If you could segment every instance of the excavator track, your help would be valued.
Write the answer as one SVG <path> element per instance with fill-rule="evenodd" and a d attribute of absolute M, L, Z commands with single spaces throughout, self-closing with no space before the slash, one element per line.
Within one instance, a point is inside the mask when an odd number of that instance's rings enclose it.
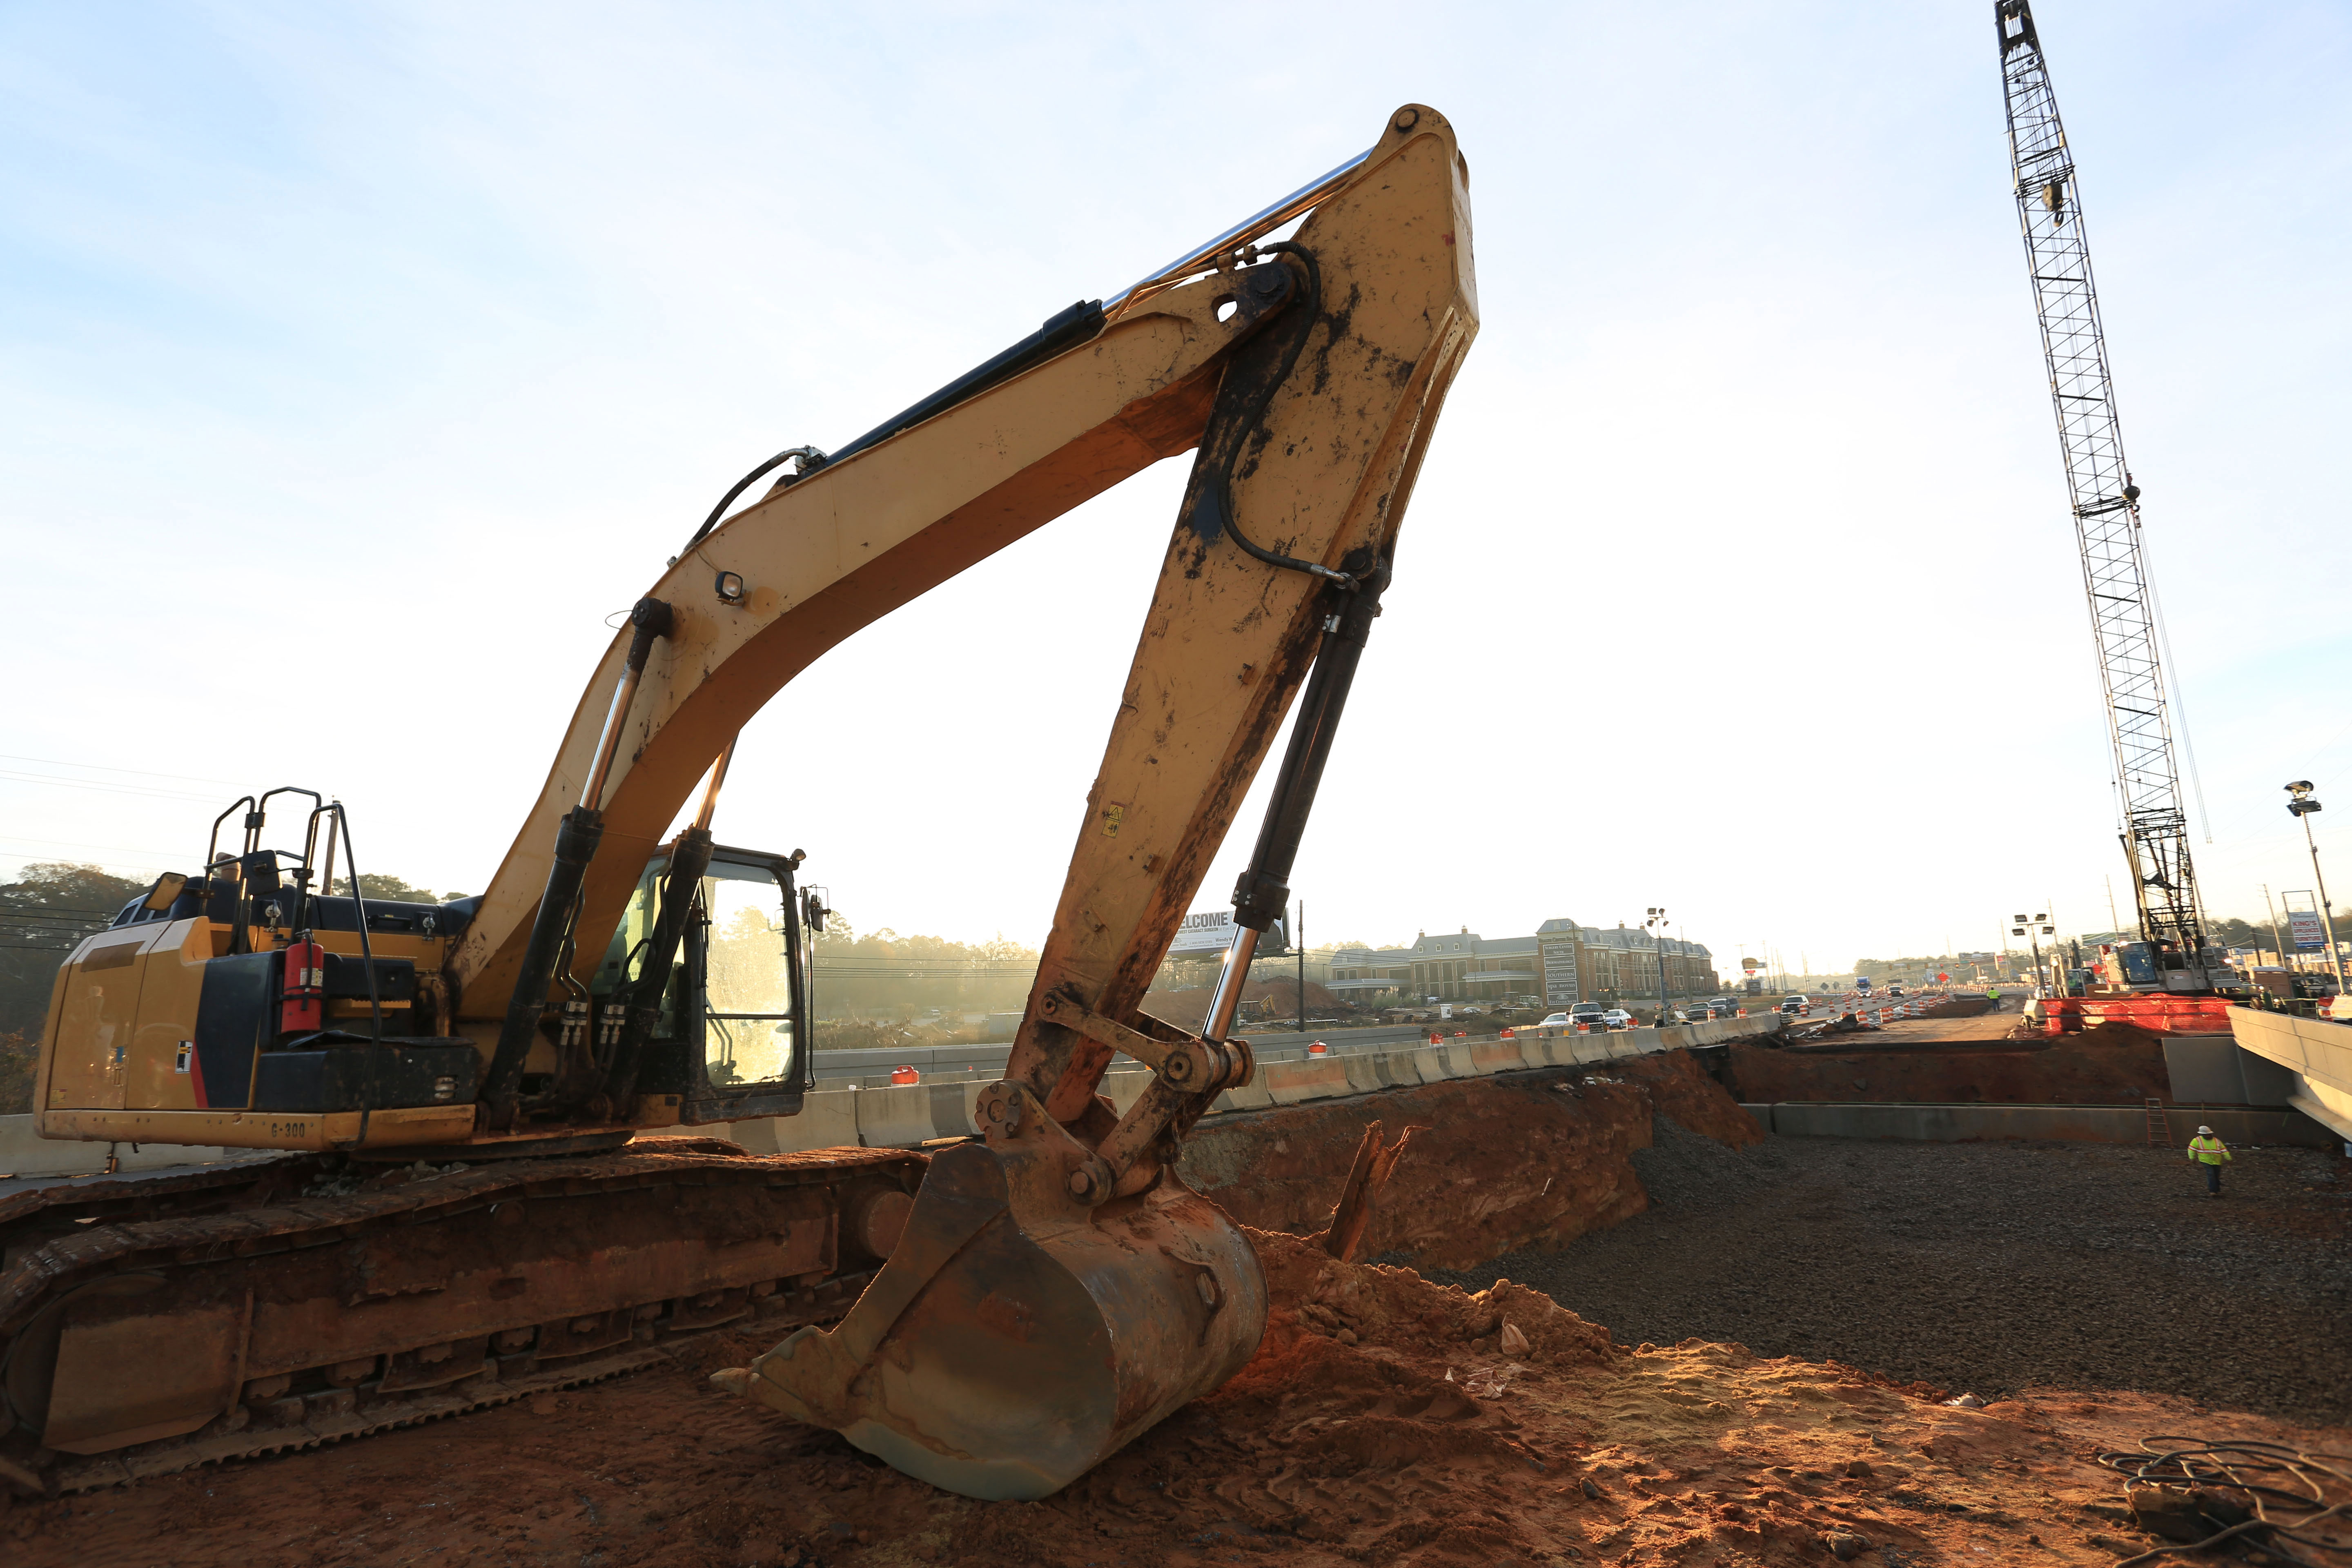
<path fill-rule="evenodd" d="M 17 1193 L 0 1205 L 0 1484 L 47 1495 L 79 1491 L 225 1460 L 319 1446 L 599 1381 L 667 1361 L 678 1342 L 725 1327 L 787 1331 L 841 1318 L 887 1255 L 929 1161 L 921 1154 L 879 1148 L 755 1156 L 717 1139 L 657 1139 L 593 1156 L 390 1169 L 315 1156 Z"/>

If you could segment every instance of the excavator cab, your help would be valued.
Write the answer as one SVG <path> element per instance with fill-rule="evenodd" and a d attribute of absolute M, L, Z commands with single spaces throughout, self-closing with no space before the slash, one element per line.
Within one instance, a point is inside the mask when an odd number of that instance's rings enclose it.
<path fill-rule="evenodd" d="M 822 907 L 804 908 L 793 878 L 798 857 L 720 846 L 712 847 L 707 866 L 680 890 L 687 906 L 638 1083 L 643 1106 L 692 1125 L 797 1114 L 811 1083 L 809 957 L 803 920 Z M 644 970 L 657 943 L 664 899 L 670 895 L 676 847 L 667 845 L 644 870 L 589 986 L 596 1013 L 606 1017 L 632 993 L 652 995 Z"/>

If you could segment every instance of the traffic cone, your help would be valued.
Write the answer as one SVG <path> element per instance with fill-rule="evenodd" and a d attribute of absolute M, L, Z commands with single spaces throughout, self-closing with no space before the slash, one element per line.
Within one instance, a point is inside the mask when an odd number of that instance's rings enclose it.
<path fill-rule="evenodd" d="M 914 1067 L 903 1065 L 893 1069 L 890 1077 L 893 1085 L 907 1085 L 919 1083 L 920 1079 L 920 1073 Z"/>
<path fill-rule="evenodd" d="M 1328 1047 L 1325 1042 L 1318 1040 L 1309 1046 L 1307 1054 L 1311 1056 L 1321 1056 L 1328 1054 Z"/>

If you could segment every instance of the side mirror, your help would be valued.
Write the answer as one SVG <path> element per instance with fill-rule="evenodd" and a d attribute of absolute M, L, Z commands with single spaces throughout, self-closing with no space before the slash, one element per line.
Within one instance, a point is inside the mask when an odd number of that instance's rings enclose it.
<path fill-rule="evenodd" d="M 142 908 L 148 911 L 166 912 L 180 896 L 188 880 L 184 875 L 173 872 L 161 875 L 144 901 Z"/>
<path fill-rule="evenodd" d="M 830 912 L 815 889 L 809 889 L 803 894 L 803 910 L 804 922 L 812 931 L 820 933 L 824 931 L 826 920 Z"/>

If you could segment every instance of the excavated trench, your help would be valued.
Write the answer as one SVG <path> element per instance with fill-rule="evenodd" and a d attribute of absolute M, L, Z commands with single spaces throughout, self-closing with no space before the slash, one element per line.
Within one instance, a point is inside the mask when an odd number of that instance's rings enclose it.
<path fill-rule="evenodd" d="M 2168 1074 L 2161 1037 L 2123 1023 L 2052 1039 L 1938 1041 L 1878 1044 L 1879 1037 L 1866 1034 L 1796 1050 L 1736 1044 L 1729 1048 L 1726 1085 L 1742 1102 L 1825 1101 L 2085 1105 L 2141 1104 L 2148 1098 L 2168 1098 Z"/>

